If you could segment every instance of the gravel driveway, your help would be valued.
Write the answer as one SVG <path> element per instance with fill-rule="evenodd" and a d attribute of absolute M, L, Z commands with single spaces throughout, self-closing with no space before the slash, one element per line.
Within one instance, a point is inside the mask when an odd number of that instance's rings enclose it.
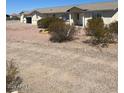
<path fill-rule="evenodd" d="M 51 43 L 49 40 L 48 42 L 49 36 L 48 34 L 38 33 L 39 29 L 35 26 L 28 24 L 23 24 L 19 22 L 14 21 L 10 21 L 8 22 L 7 23 L 7 59 L 9 60 L 13 58 L 14 62 L 18 63 L 20 70 L 20 74 L 23 79 L 23 83 L 24 83 L 22 91 L 24 93 L 117 93 L 118 83 L 117 85 L 118 78 L 118 74 L 117 70 L 118 66 L 117 61 L 117 45 L 111 45 L 107 48 L 99 49 L 101 48 L 90 46 L 87 44 L 81 41 L 85 41 L 86 37 L 82 36 L 78 39 L 70 42 L 60 43 Z"/>

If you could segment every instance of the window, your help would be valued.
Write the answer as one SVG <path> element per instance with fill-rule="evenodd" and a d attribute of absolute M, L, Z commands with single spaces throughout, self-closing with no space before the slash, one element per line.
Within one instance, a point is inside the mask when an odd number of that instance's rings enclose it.
<path fill-rule="evenodd" d="M 101 17 L 103 16 L 99 13 L 96 14 L 97 18 Z"/>
<path fill-rule="evenodd" d="M 62 16 L 63 20 L 69 20 L 69 14 L 65 14 L 63 15 Z"/>
<path fill-rule="evenodd" d="M 53 18 L 54 17 L 57 15 L 53 14 Z"/>
<path fill-rule="evenodd" d="M 98 18 L 102 17 L 102 14 L 100 13 L 93 12 L 92 15 L 93 18 Z"/>

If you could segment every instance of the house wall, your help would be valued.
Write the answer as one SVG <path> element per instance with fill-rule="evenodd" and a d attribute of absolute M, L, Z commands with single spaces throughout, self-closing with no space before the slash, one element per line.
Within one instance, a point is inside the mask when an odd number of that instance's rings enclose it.
<path fill-rule="evenodd" d="M 100 13 L 102 16 L 103 20 L 106 25 L 118 20 L 118 12 L 116 11 L 101 11 L 96 13 Z M 87 23 L 89 19 L 92 19 L 92 13 L 90 12 L 85 12 L 87 13 L 82 13 L 81 15 L 82 19 L 81 20 L 83 23 L 83 27 L 87 26 Z"/>
<path fill-rule="evenodd" d="M 54 14 L 56 18 L 57 17 L 60 18 L 61 20 L 64 14 L 60 13 L 61 14 Z"/>
<path fill-rule="evenodd" d="M 24 16 L 23 23 L 26 23 L 26 18 Z"/>
<path fill-rule="evenodd" d="M 112 20 L 112 22 L 117 21 L 118 21 L 118 12 L 117 12 L 113 15 Z"/>
<path fill-rule="evenodd" d="M 86 27 L 87 25 L 88 20 L 91 19 L 92 19 L 92 13 L 88 12 L 84 13 L 83 14 L 84 18 L 83 23 L 83 27 Z"/>
<path fill-rule="evenodd" d="M 51 16 L 55 15 L 55 17 L 61 18 L 65 20 L 67 19 L 67 15 L 69 14 L 62 13 L 58 13 L 56 14 L 46 14 L 38 15 L 34 14 L 32 17 L 32 23 L 33 25 L 37 25 L 37 21 L 43 18 L 48 17 L 53 17 Z"/>
<path fill-rule="evenodd" d="M 69 20 L 69 14 L 67 13 L 59 13 L 54 15 L 56 16 L 54 17 L 57 17 L 64 20 Z"/>
<path fill-rule="evenodd" d="M 113 11 L 104 11 L 106 12 L 101 12 L 103 20 L 105 24 L 110 24 L 113 20 L 112 19 L 113 15 L 117 12 Z"/>
<path fill-rule="evenodd" d="M 24 15 L 22 14 L 20 18 L 20 22 L 23 23 L 24 23 Z"/>
<path fill-rule="evenodd" d="M 105 25 L 106 23 L 106 25 L 111 23 L 112 21 L 112 17 L 102 17 L 104 22 Z"/>
<path fill-rule="evenodd" d="M 118 19 L 118 12 L 116 11 L 98 11 L 100 12 L 96 11 L 99 13 L 101 13 L 103 20 L 105 24 L 109 24 L 114 21 L 117 21 Z M 79 20 L 80 18 L 79 23 L 82 24 L 83 27 L 86 27 L 87 25 L 88 20 L 92 18 L 92 13 L 94 12 L 83 12 L 85 13 L 80 13 L 79 18 Z M 58 14 L 54 14 L 55 16 L 59 18 L 64 18 L 62 19 L 66 20 L 66 23 L 72 25 L 74 23 L 73 14 L 71 13 L 67 14 L 69 13 L 56 13 Z M 35 25 L 37 24 L 37 21 L 45 17 L 49 17 L 53 16 L 53 14 L 45 14 L 37 15 L 39 14 L 35 14 L 33 15 L 32 16 L 32 24 Z M 20 20 L 22 23 L 26 23 L 26 15 L 25 17 L 22 13 Z"/>
<path fill-rule="evenodd" d="M 25 17 L 23 13 L 20 18 L 20 22 L 22 23 L 26 23 L 26 15 Z"/>
<path fill-rule="evenodd" d="M 69 23 L 71 26 L 74 22 L 74 20 L 72 18 L 72 14 L 70 12 L 69 17 Z"/>
<path fill-rule="evenodd" d="M 37 21 L 43 18 L 41 17 L 43 16 L 41 16 L 34 14 L 32 17 L 32 23 L 33 25 L 37 25 Z"/>

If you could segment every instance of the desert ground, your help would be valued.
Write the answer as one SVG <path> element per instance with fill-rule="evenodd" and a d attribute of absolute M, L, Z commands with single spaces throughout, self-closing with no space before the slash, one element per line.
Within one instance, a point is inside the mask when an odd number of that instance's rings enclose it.
<path fill-rule="evenodd" d="M 117 93 L 118 83 L 117 84 L 118 78 L 118 74 L 117 51 L 118 45 L 116 44 L 112 44 L 107 48 L 105 48 L 95 47 L 83 42 L 87 39 L 85 35 L 79 35 L 77 39 L 74 40 L 69 42 L 59 43 L 53 43 L 49 41 L 49 37 L 51 37 L 46 33 L 39 33 L 39 29 L 37 27 L 30 24 L 24 24 L 17 21 L 7 21 L 7 60 L 15 59 L 13 60 L 18 64 L 20 72 L 20 76 L 23 78 L 22 93 Z"/>

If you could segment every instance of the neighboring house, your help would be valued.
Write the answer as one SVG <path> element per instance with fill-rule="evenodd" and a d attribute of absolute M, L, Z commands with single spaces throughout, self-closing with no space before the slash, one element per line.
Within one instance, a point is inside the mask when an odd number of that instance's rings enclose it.
<path fill-rule="evenodd" d="M 6 20 L 9 20 L 10 19 L 10 15 L 6 14 Z"/>
<path fill-rule="evenodd" d="M 10 19 L 13 20 L 20 20 L 20 16 L 21 15 L 14 13 L 10 15 Z"/>
<path fill-rule="evenodd" d="M 85 4 L 78 5 L 72 6 L 55 7 L 53 8 L 43 8 L 34 10 L 29 12 L 30 11 L 24 12 L 22 12 L 21 15 L 20 21 L 23 23 L 30 23 L 36 25 L 38 20 L 43 19 L 41 18 L 49 17 L 53 16 L 58 17 L 64 20 L 65 20 L 66 23 L 71 25 L 73 24 L 78 26 L 82 26 L 85 27 L 89 18 L 90 20 L 93 17 L 102 17 L 104 21 L 105 24 L 108 24 L 119 19 L 117 19 L 118 13 L 118 3 L 116 2 L 103 2 L 101 3 Z"/>

